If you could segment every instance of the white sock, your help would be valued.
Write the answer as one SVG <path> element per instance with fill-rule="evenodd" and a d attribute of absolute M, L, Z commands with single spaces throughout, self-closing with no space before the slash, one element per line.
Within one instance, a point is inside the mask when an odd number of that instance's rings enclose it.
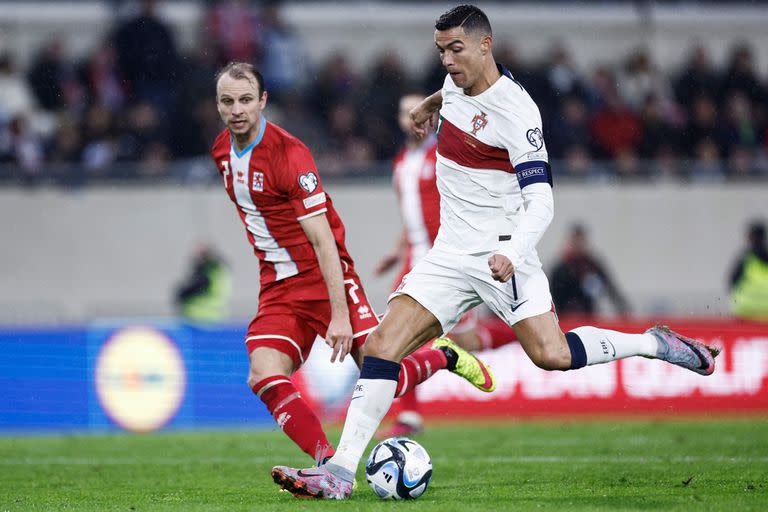
<path fill-rule="evenodd" d="M 600 364 L 636 355 L 656 357 L 658 341 L 652 334 L 630 334 L 589 326 L 581 326 L 570 331 L 577 335 L 583 344 L 586 355 L 586 365 Z"/>
<path fill-rule="evenodd" d="M 376 359 L 375 364 L 380 365 L 381 359 L 366 357 L 361 370 L 361 377 L 357 382 L 348 410 L 342 434 L 334 456 L 327 463 L 350 471 L 353 477 L 363 453 L 392 404 L 397 385 L 397 374 L 399 374 L 399 365 L 390 361 L 384 361 L 394 366 L 387 372 L 394 375 L 394 381 L 391 377 L 385 378 L 363 378 L 371 373 L 365 370 L 370 360 Z"/>

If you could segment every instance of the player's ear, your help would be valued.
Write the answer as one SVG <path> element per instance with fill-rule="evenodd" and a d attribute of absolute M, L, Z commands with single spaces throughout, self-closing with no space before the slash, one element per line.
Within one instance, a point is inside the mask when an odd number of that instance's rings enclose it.
<path fill-rule="evenodd" d="M 266 106 L 268 95 L 267 90 L 263 91 L 260 98 L 259 99 L 260 104 L 261 102 L 262 109 Z"/>
<path fill-rule="evenodd" d="M 492 48 L 492 36 L 488 35 L 484 35 L 481 39 L 480 45 L 481 53 L 484 56 L 490 53 Z"/>

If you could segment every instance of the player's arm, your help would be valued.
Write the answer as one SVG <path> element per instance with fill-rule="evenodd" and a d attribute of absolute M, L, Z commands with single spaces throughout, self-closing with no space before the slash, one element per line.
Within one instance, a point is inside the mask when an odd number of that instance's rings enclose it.
<path fill-rule="evenodd" d="M 410 116 L 414 123 L 413 128 L 414 134 L 421 138 L 425 137 L 435 126 L 437 122 L 437 115 L 442 105 L 442 91 L 439 90 L 428 97 L 410 111 Z"/>
<path fill-rule="evenodd" d="M 524 210 L 520 215 L 517 227 L 509 240 L 500 242 L 500 248 L 489 260 L 489 265 L 494 279 L 505 283 L 512 277 L 515 268 L 521 265 L 527 254 L 531 252 L 538 243 L 549 226 L 554 216 L 554 200 L 552 192 L 552 186 L 548 183 L 533 183 L 524 187 L 521 191 L 523 196 Z"/>
<path fill-rule="evenodd" d="M 335 362 L 337 355 L 342 362 L 351 349 L 353 332 L 350 323 L 342 270 L 337 245 L 325 214 L 317 214 L 299 221 L 317 256 L 320 269 L 328 290 L 331 308 L 331 319 L 326 336 L 326 341 L 333 349 L 331 362 Z"/>
<path fill-rule="evenodd" d="M 503 132 L 505 146 L 510 155 L 510 161 L 513 165 L 522 196 L 524 208 L 518 214 L 518 223 L 509 240 L 500 240 L 498 252 L 490 258 L 488 263 L 494 279 L 505 282 L 511 278 L 515 268 L 520 266 L 527 256 L 533 251 L 552 221 L 554 214 L 554 200 L 552 190 L 553 180 L 541 129 L 541 119 L 537 108 L 531 103 L 527 112 L 508 119 L 508 129 Z"/>

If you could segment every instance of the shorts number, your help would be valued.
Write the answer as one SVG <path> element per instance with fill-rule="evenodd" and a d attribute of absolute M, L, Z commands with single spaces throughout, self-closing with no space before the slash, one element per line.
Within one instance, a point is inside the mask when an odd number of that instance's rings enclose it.
<path fill-rule="evenodd" d="M 353 302 L 353 304 L 359 304 L 359 299 L 356 293 L 359 287 L 353 279 L 348 279 L 344 281 L 345 285 L 349 285 L 349 289 L 348 291 L 349 295 Z"/>

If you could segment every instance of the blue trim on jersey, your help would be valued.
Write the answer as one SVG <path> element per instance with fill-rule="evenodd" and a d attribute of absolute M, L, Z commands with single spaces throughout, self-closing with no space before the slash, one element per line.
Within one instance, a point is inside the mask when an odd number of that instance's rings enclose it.
<path fill-rule="evenodd" d="M 262 114 L 259 131 L 255 140 L 245 148 L 241 151 L 238 151 L 235 145 L 232 137 L 230 135 L 231 146 L 236 156 L 240 158 L 245 154 L 253 149 L 257 145 L 259 144 L 263 137 L 265 131 L 266 125 L 266 119 Z"/>
<path fill-rule="evenodd" d="M 508 69 L 504 66 L 498 63 L 497 64 L 497 68 L 501 75 L 506 77 L 510 79 L 516 84 L 523 90 L 525 90 L 523 86 L 517 81 Z"/>
<path fill-rule="evenodd" d="M 530 161 L 518 164 L 515 168 L 516 175 L 521 189 L 534 183 L 547 183 L 551 186 L 553 184 L 550 165 L 546 162 L 542 161 Z"/>

